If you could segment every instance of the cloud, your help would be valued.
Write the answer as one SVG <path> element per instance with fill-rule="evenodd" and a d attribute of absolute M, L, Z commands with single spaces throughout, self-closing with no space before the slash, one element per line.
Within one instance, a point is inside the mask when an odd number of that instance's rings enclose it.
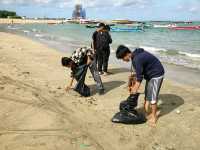
<path fill-rule="evenodd" d="M 6 5 L 13 4 L 21 5 L 36 4 L 47 4 L 51 2 L 53 0 L 0 0 L 0 4 L 8 4 Z"/>
<path fill-rule="evenodd" d="M 194 6 L 189 8 L 189 12 L 194 13 L 200 12 L 200 6 Z"/>
<path fill-rule="evenodd" d="M 195 13 L 200 13 L 200 1 L 196 0 L 191 1 L 193 0 L 189 1 L 188 1 L 181 4 L 177 6 L 177 10 L 184 12 Z"/>
<path fill-rule="evenodd" d="M 154 0 L 0 0 L 0 6 L 1 4 L 6 5 L 43 5 L 51 5 L 56 6 L 60 8 L 71 7 L 73 7 L 75 4 L 80 3 L 84 5 L 84 7 L 91 8 L 95 8 L 112 7 L 110 6 L 119 7 L 126 7 L 137 6 L 141 6 L 141 8 L 149 4 Z"/>

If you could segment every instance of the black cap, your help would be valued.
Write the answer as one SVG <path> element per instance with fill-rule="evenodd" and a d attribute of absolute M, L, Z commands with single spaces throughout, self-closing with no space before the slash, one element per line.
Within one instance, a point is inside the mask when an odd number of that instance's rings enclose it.
<path fill-rule="evenodd" d="M 103 23 L 98 23 L 97 26 L 97 28 L 105 27 L 105 24 Z"/>
<path fill-rule="evenodd" d="M 109 31 L 111 30 L 110 26 L 109 25 L 105 25 L 105 29 Z"/>

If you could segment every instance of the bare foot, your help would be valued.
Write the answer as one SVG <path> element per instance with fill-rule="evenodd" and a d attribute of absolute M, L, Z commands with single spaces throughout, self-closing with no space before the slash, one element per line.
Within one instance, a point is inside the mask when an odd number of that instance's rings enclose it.
<path fill-rule="evenodd" d="M 152 115 L 150 116 L 152 117 L 148 119 L 148 124 L 153 127 L 156 127 L 156 123 L 158 119 L 156 115 L 156 117 Z"/>
<path fill-rule="evenodd" d="M 156 123 L 148 122 L 148 125 L 151 127 L 156 127 Z"/>
<path fill-rule="evenodd" d="M 146 113 L 146 118 L 147 120 L 151 120 L 152 116 L 152 114 L 150 114 Z"/>
<path fill-rule="evenodd" d="M 153 117 L 152 113 L 151 115 L 150 113 L 149 116 L 147 112 L 146 115 L 145 115 L 147 120 L 152 120 L 152 118 L 155 118 L 155 117 Z M 156 115 L 156 121 L 157 121 L 161 114 L 161 112 L 159 111 L 157 111 Z"/>
<path fill-rule="evenodd" d="M 157 114 L 157 118 L 159 118 L 161 115 L 161 111 L 157 111 L 156 116 Z"/>

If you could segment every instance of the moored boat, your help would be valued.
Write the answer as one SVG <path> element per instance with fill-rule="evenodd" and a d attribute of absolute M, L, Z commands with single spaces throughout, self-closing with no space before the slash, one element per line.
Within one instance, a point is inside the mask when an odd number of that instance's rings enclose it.
<path fill-rule="evenodd" d="M 54 22 L 50 22 L 46 24 L 50 25 L 54 25 L 59 24 Z"/>
<path fill-rule="evenodd" d="M 200 25 L 198 26 L 182 26 L 172 27 L 169 29 L 178 30 L 200 30 Z"/>
<path fill-rule="evenodd" d="M 152 26 L 155 28 L 167 28 L 176 27 L 178 25 L 174 24 L 163 25 L 156 24 Z"/>
<path fill-rule="evenodd" d="M 86 25 L 86 28 L 96 28 L 98 26 L 94 25 Z"/>
<path fill-rule="evenodd" d="M 123 28 L 115 27 L 111 27 L 111 30 L 109 31 L 114 32 L 140 32 L 144 30 L 142 29 L 137 27 L 135 28 Z"/>

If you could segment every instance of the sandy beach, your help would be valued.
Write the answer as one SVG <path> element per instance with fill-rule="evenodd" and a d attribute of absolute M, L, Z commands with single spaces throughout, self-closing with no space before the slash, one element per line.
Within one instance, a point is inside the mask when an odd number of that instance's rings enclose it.
<path fill-rule="evenodd" d="M 119 103 L 128 97 L 127 82 L 129 71 L 118 66 L 111 66 L 110 71 L 115 74 L 102 78 L 106 89 L 106 94 L 102 96 L 96 95 L 94 82 L 88 75 L 86 80 L 88 85 L 92 88 L 92 96 L 88 98 L 81 97 L 76 93 L 72 91 L 66 93 L 64 89 L 69 80 L 70 70 L 67 70 L 60 65 L 60 57 L 70 55 L 62 53 L 24 37 L 12 34 L 0 32 L 0 120 L 0 150 L 102 150 L 199 150 L 200 145 L 199 141 L 200 137 L 200 119 L 199 115 L 200 111 L 200 89 L 190 85 L 182 84 L 166 79 L 163 86 L 159 100 L 159 107 L 161 111 L 161 115 L 156 128 L 152 128 L 148 124 L 138 125 L 131 125 L 113 124 L 110 120 L 115 113 L 118 112 Z M 142 108 L 144 95 L 141 94 L 138 109 Z M 144 91 L 144 84 L 141 88 L 141 93 Z"/>

